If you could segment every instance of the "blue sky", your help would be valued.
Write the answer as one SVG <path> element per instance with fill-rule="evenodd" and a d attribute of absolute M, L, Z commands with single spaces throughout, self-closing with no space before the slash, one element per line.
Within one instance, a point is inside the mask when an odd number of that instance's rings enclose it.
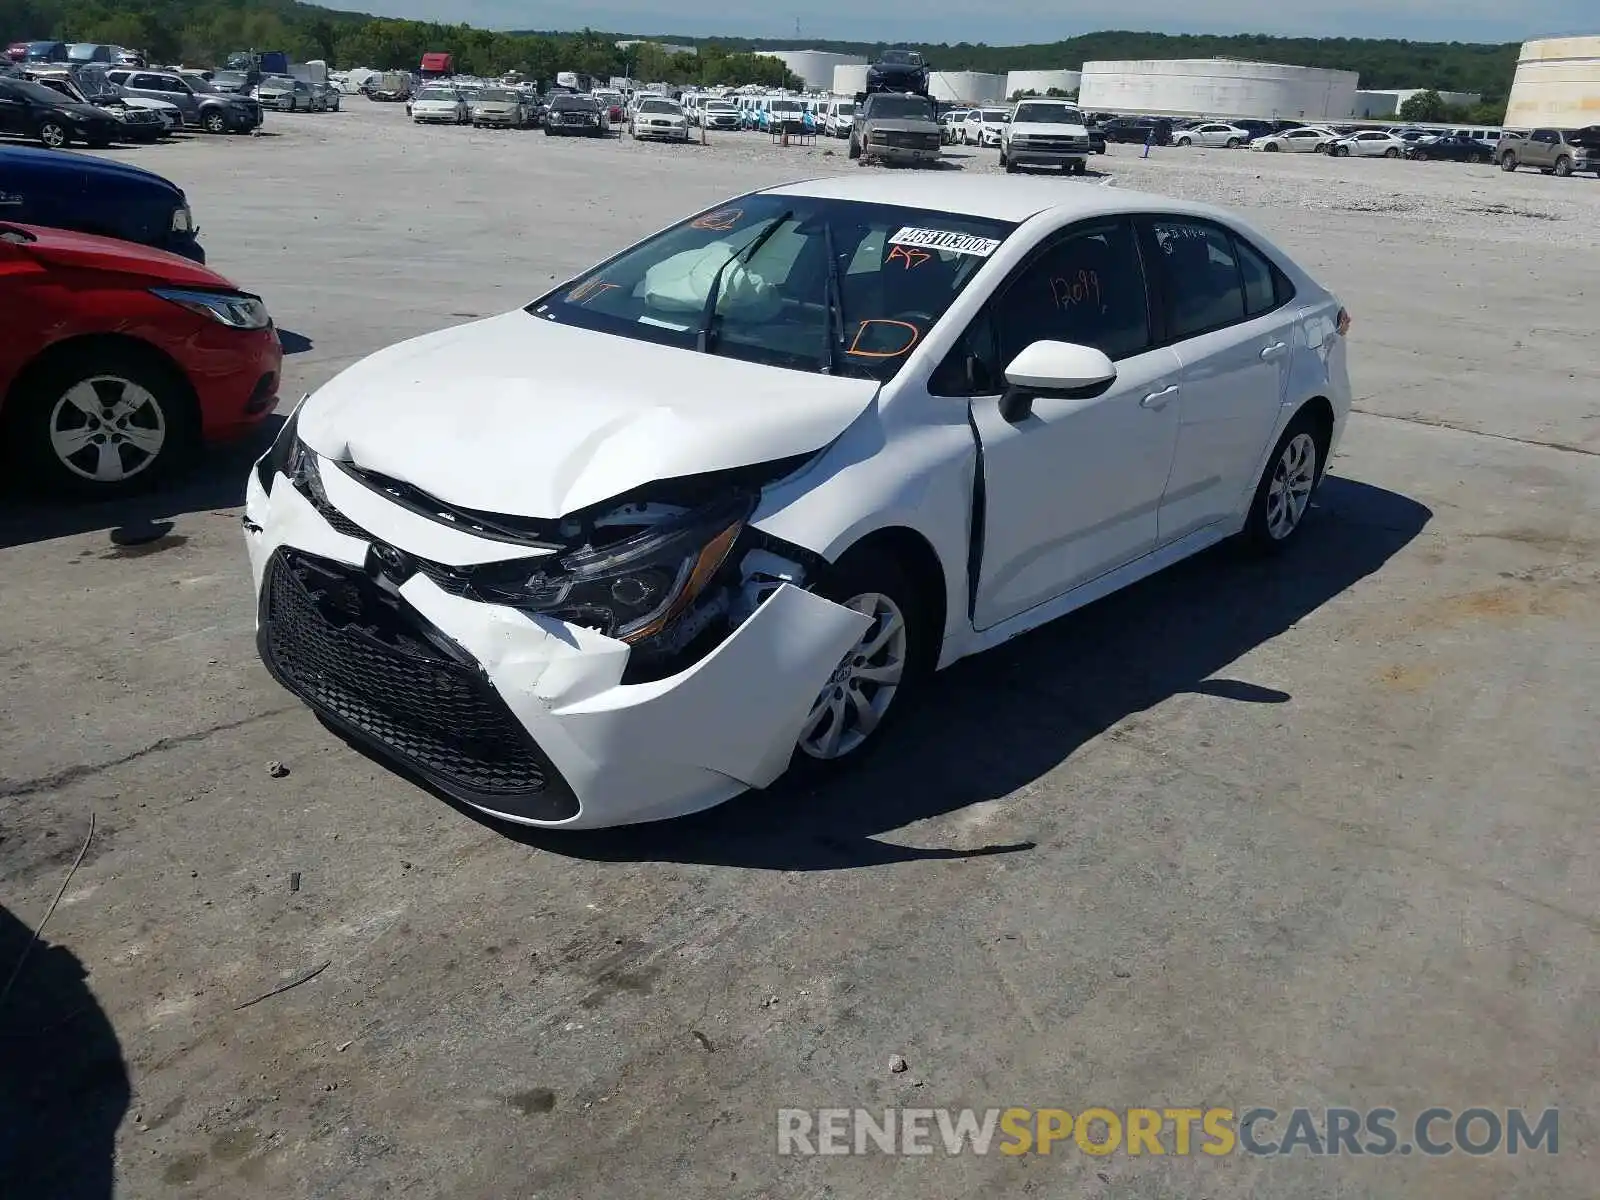
<path fill-rule="evenodd" d="M 793 38 L 798 19 L 802 46 L 807 38 L 985 42 L 994 45 L 1052 41 L 1094 30 L 1120 29 L 1186 33 L 1257 32 L 1305 36 L 1400 37 L 1418 40 L 1507 42 L 1561 34 L 1600 32 L 1600 2 L 1589 0 L 1326 0 L 1298 5 L 1272 0 L 1091 0 L 1088 7 L 1069 9 L 1058 0 L 885 0 L 871 5 L 855 0 L 818 0 L 732 5 L 720 0 L 380 0 L 322 0 L 332 6 L 357 8 L 390 16 L 465 22 L 485 28 L 604 28 L 639 32 Z"/>

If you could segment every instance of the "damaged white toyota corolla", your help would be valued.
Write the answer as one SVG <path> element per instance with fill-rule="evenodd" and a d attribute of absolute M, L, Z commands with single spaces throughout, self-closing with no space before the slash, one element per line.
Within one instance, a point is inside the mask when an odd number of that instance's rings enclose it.
<path fill-rule="evenodd" d="M 692 812 L 773 782 L 793 764 L 824 768 L 853 760 L 880 737 L 930 671 L 1019 634 L 1234 534 L 1271 549 L 1294 535 L 1344 426 L 1349 403 L 1343 308 L 1260 234 L 1220 210 L 1116 190 L 1001 178 L 922 179 L 892 175 L 808 182 L 746 195 L 672 226 L 519 310 L 391 346 L 347 370 L 301 404 L 249 478 L 245 526 L 257 593 L 259 650 L 272 675 L 338 732 L 448 796 L 511 821 L 562 827 L 608 826 Z"/>

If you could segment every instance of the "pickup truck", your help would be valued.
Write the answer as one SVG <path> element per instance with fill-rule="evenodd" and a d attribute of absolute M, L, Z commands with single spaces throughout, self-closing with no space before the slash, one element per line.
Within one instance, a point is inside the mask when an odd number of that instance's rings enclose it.
<path fill-rule="evenodd" d="M 912 93 L 872 93 L 859 95 L 847 155 L 864 163 L 875 162 L 916 165 L 932 165 L 940 162 L 944 137 L 935 116 L 933 101 L 924 96 Z"/>
<path fill-rule="evenodd" d="M 1504 171 L 1512 172 L 1523 166 L 1537 167 L 1545 173 L 1564 177 L 1576 172 L 1593 171 L 1600 177 L 1600 125 L 1578 130 L 1536 129 L 1524 136 L 1503 135 L 1496 146 L 1495 157 Z"/>
<path fill-rule="evenodd" d="M 1068 174 L 1084 174 L 1091 147 L 1090 134 L 1080 110 L 1067 102 L 1047 99 L 1029 99 L 1018 102 L 1001 132 L 1000 163 L 1009 174 L 1025 167 L 1060 167 Z"/>

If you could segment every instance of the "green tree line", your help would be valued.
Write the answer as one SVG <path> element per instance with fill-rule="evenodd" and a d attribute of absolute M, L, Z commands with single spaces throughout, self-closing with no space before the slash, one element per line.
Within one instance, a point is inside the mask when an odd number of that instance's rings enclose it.
<path fill-rule="evenodd" d="M 0 0 L 0 36 L 7 41 L 36 38 L 110 42 L 143 49 L 160 62 L 213 63 L 240 49 L 282 49 L 297 59 L 323 58 L 335 67 L 416 68 L 424 51 L 449 51 L 461 71 L 491 75 L 514 69 L 544 80 L 565 69 L 679 83 L 795 83 L 780 63 L 758 52 L 793 47 L 794 40 L 700 39 L 655 34 L 656 40 L 698 45 L 700 54 L 668 55 L 649 45 L 622 52 L 614 45 L 624 34 L 489 31 L 461 25 L 386 19 L 283 0 Z M 1052 43 L 1010 46 L 963 43 L 915 45 L 936 69 L 998 72 L 1027 69 L 1076 69 L 1089 60 L 1222 56 L 1357 71 L 1365 88 L 1413 87 L 1482 93 L 1488 109 L 1503 107 L 1515 68 L 1517 44 L 1428 43 L 1388 39 L 1281 38 L 1255 34 L 1224 36 L 1104 31 Z M 808 47 L 871 56 L 883 48 L 881 43 L 807 40 Z"/>
<path fill-rule="evenodd" d="M 457 71 L 491 77 L 513 70 L 548 83 L 558 71 L 577 71 L 604 78 L 619 75 L 677 84 L 797 86 L 799 82 L 777 59 L 708 43 L 692 54 L 667 55 L 654 45 L 617 49 L 621 35 L 586 30 L 579 33 L 518 33 L 484 30 L 465 25 L 388 19 L 279 0 L 0 0 L 0 42 L 40 39 L 109 43 L 142 50 L 155 62 L 213 66 L 241 50 L 283 50 L 298 62 L 319 57 L 335 68 L 417 69 L 424 51 L 450 52 Z"/>

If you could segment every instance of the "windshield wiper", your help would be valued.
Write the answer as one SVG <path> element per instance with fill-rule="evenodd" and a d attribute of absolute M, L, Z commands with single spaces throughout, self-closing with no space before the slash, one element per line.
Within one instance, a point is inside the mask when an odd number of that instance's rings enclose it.
<path fill-rule="evenodd" d="M 742 259 L 748 261 L 759 249 L 761 245 L 794 215 L 791 209 L 770 220 L 757 236 L 740 251 L 730 255 L 718 269 L 712 279 L 700 318 L 696 339 L 696 349 L 703 353 L 711 353 L 713 325 L 723 277 L 729 266 Z"/>
<path fill-rule="evenodd" d="M 838 356 L 844 340 L 843 300 L 835 244 L 831 231 L 831 224 L 824 221 L 823 229 L 827 268 L 825 281 L 824 348 L 821 370 L 828 375 L 837 374 L 839 365 Z"/>

